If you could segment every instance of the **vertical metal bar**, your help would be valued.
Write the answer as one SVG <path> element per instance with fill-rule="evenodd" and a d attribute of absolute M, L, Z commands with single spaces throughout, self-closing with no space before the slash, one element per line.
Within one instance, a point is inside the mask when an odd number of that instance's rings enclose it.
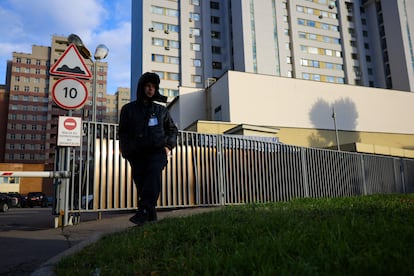
<path fill-rule="evenodd" d="M 306 158 L 306 150 L 305 148 L 301 148 L 301 154 L 302 172 L 303 183 L 304 195 L 305 197 L 309 197 L 309 193 L 308 172 Z"/>
<path fill-rule="evenodd" d="M 361 169 L 362 186 L 363 190 L 363 195 L 367 195 L 367 188 L 366 183 L 365 168 L 364 159 L 364 155 L 360 155 Z"/>

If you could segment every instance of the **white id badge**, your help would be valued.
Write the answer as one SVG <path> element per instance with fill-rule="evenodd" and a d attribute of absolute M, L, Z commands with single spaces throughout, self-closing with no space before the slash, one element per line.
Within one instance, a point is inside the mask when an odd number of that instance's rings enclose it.
<path fill-rule="evenodd" d="M 154 126 L 158 125 L 158 121 L 157 117 L 152 117 L 149 119 L 148 126 Z"/>

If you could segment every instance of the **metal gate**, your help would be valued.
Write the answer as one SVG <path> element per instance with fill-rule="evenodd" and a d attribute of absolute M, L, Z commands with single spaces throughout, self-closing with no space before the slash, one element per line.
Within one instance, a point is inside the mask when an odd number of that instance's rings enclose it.
<path fill-rule="evenodd" d="M 383 193 L 412 193 L 414 189 L 414 160 L 399 158 L 293 146 L 237 136 L 204 134 L 180 131 L 177 146 L 173 151 L 173 155 L 164 171 L 161 192 L 158 202 L 158 208 L 165 208 L 211 206 L 257 202 L 285 201 L 293 198 L 312 197 L 331 197 L 376 194 Z M 121 157 L 119 150 L 118 125 L 98 122 L 83 122 L 83 142 L 79 148 L 57 148 L 56 171 L 72 171 L 70 179 L 56 179 L 57 214 L 63 215 L 63 225 L 69 224 L 69 220 L 83 212 L 95 212 L 137 209 L 137 192 L 131 176 L 131 169 L 127 161 Z"/>

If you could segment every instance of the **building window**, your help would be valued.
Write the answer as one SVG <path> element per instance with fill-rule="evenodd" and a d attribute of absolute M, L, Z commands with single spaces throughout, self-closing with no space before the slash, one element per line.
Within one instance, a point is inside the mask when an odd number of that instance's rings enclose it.
<path fill-rule="evenodd" d="M 191 46 L 192 50 L 195 51 L 201 51 L 201 45 L 198 43 L 192 43 Z"/>
<path fill-rule="evenodd" d="M 15 80 L 16 82 L 20 82 L 20 76 L 15 76 Z"/>
<path fill-rule="evenodd" d="M 191 4 L 194 5 L 199 6 L 200 4 L 200 0 L 191 0 Z"/>
<path fill-rule="evenodd" d="M 31 64 L 31 59 L 27 58 L 29 59 L 26 59 L 26 64 Z"/>
<path fill-rule="evenodd" d="M 164 42 L 164 40 L 159 38 L 152 38 L 152 45 L 157 46 L 163 46 Z"/>
<path fill-rule="evenodd" d="M 166 8 L 166 15 L 168 16 L 175 17 L 179 17 L 179 11 L 174 9 L 170 9 Z"/>
<path fill-rule="evenodd" d="M 222 63 L 220 62 L 213 61 L 212 64 L 213 69 L 216 69 L 221 70 L 222 68 Z"/>
<path fill-rule="evenodd" d="M 219 2 L 211 1 L 210 2 L 210 8 L 213 9 L 219 10 L 217 9 L 221 8 L 219 6 Z"/>
<path fill-rule="evenodd" d="M 202 83 L 202 80 L 200 75 L 192 75 L 192 82 L 197 83 Z"/>
<path fill-rule="evenodd" d="M 179 49 L 180 47 L 179 41 L 172 40 L 168 40 L 168 41 L 167 43 L 170 48 Z"/>
<path fill-rule="evenodd" d="M 220 17 L 215 16 L 211 16 L 211 24 L 220 24 Z"/>
<path fill-rule="evenodd" d="M 36 61 L 36 65 L 41 65 L 41 60 L 37 59 Z"/>
<path fill-rule="evenodd" d="M 154 62 L 158 62 L 163 63 L 164 61 L 164 56 L 162 55 L 156 54 L 152 54 L 152 61 Z"/>
<path fill-rule="evenodd" d="M 166 56 L 166 63 L 175 64 L 179 64 L 180 60 L 178 57 L 170 56 Z"/>
<path fill-rule="evenodd" d="M 19 57 L 16 58 L 16 63 L 21 63 L 21 58 Z"/>
<path fill-rule="evenodd" d="M 151 9 L 152 9 L 152 13 L 157 14 L 163 15 L 164 13 L 164 9 L 161 7 L 156 6 L 152 6 Z"/>
<path fill-rule="evenodd" d="M 171 80 L 178 81 L 180 77 L 179 73 L 168 72 L 167 76 L 168 80 Z"/>
<path fill-rule="evenodd" d="M 35 70 L 35 74 L 40 74 L 40 69 L 36 68 Z"/>
<path fill-rule="evenodd" d="M 217 46 L 212 46 L 212 53 L 215 54 L 221 54 L 221 48 Z"/>
<path fill-rule="evenodd" d="M 19 91 L 19 86 L 18 85 L 14 85 L 14 91 Z"/>
<path fill-rule="evenodd" d="M 192 34 L 194 36 L 200 36 L 200 32 L 201 33 L 199 28 L 190 28 L 190 34 Z"/>
<path fill-rule="evenodd" d="M 29 92 L 29 86 L 24 86 L 24 92 Z"/>
<path fill-rule="evenodd" d="M 201 60 L 199 59 L 193 59 L 193 66 L 196 67 L 201 67 Z"/>
<path fill-rule="evenodd" d="M 220 39 L 220 32 L 216 31 L 211 31 L 211 37 L 214 39 Z"/>
<path fill-rule="evenodd" d="M 195 21 L 199 21 L 200 19 L 200 14 L 198 13 L 190 12 L 190 18 Z"/>
<path fill-rule="evenodd" d="M 157 30 L 164 30 L 164 23 L 156 22 L 152 22 L 152 27 Z"/>

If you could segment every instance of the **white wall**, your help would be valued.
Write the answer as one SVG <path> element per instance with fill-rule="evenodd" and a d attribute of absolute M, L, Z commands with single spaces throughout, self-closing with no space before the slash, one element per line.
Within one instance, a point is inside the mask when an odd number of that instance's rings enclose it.
<path fill-rule="evenodd" d="M 212 91 L 212 110 L 222 101 L 222 111 L 226 110 L 225 106 L 228 98 L 228 119 L 223 115 L 223 121 L 229 121 L 233 123 L 241 123 L 287 127 L 333 129 L 332 106 L 335 106 L 337 126 L 339 130 L 364 131 L 414 134 L 414 93 L 339 84 L 334 84 L 246 73 L 230 71 L 211 87 Z M 227 83 L 229 90 L 225 89 Z"/>
<path fill-rule="evenodd" d="M 179 129 L 183 129 L 188 126 L 192 123 L 197 120 L 205 120 L 207 117 L 207 112 L 206 95 L 204 89 L 191 88 L 187 87 L 179 87 L 179 98 L 177 102 L 173 104 L 170 110 L 171 115 L 174 121 Z"/>

